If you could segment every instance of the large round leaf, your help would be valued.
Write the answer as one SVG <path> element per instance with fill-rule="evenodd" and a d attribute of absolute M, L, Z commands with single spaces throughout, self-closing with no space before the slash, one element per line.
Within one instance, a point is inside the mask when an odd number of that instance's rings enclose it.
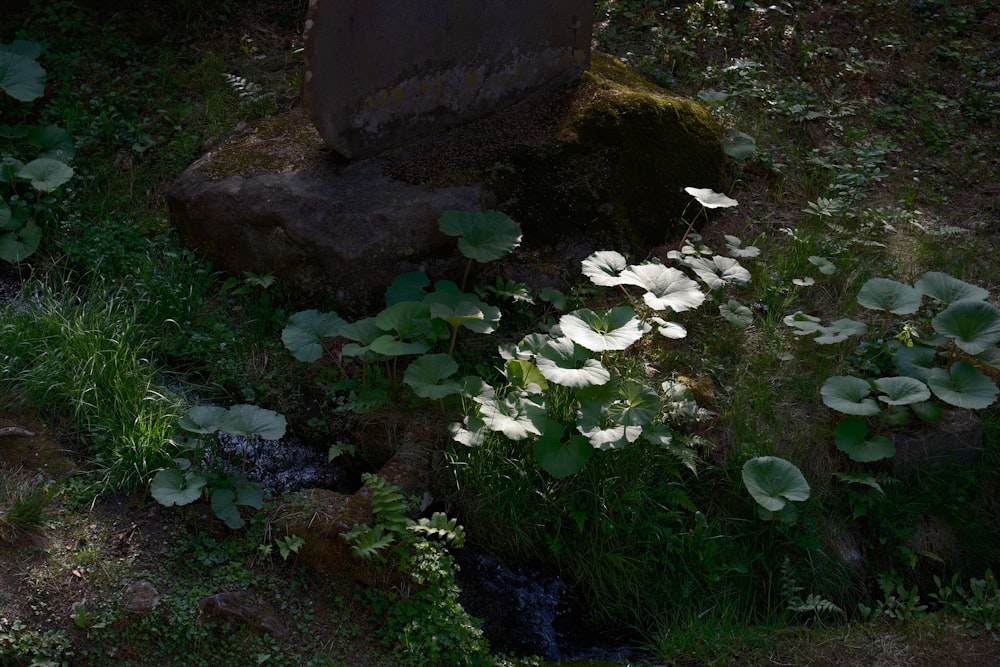
<path fill-rule="evenodd" d="M 867 327 L 864 323 L 846 318 L 842 318 L 833 322 L 828 326 L 820 326 L 814 341 L 819 344 L 834 344 L 839 343 L 852 336 L 858 335 L 862 335 L 867 332 Z"/>
<path fill-rule="evenodd" d="M 455 328 L 462 326 L 477 333 L 489 334 L 495 331 L 498 326 L 501 315 L 500 310 L 496 307 L 485 304 L 474 295 L 463 292 L 453 283 L 449 281 L 443 281 L 438 283 L 436 290 L 423 300 L 428 305 L 432 316 L 446 321 L 450 327 Z"/>
<path fill-rule="evenodd" d="M 592 386 L 602 385 L 610 380 L 610 373 L 599 360 L 591 358 L 585 350 L 566 337 L 562 337 L 547 342 L 537 354 L 536 363 L 539 372 L 548 380 L 556 384 L 577 389 Z"/>
<path fill-rule="evenodd" d="M 717 255 L 710 259 L 698 257 L 691 259 L 688 263 L 697 276 L 707 284 L 713 290 L 720 289 L 728 284 L 743 286 L 750 282 L 751 274 L 734 258 Z"/>
<path fill-rule="evenodd" d="M 633 284 L 643 287 L 648 291 L 642 296 L 646 304 L 653 310 L 662 310 L 669 309 L 679 312 L 695 309 L 705 300 L 705 295 L 694 281 L 677 269 L 654 263 L 630 266 L 623 274 Z"/>
<path fill-rule="evenodd" d="M 533 451 L 537 464 L 554 477 L 559 478 L 567 477 L 577 473 L 585 466 L 594 453 L 594 449 L 585 437 L 578 435 L 573 435 L 566 437 L 564 425 L 559 422 L 549 419 L 542 434 L 533 444 Z"/>
<path fill-rule="evenodd" d="M 879 434 L 867 440 L 868 426 L 864 421 L 856 417 L 847 417 L 835 429 L 835 442 L 839 450 L 843 451 L 853 460 L 859 462 L 870 462 L 892 457 L 896 452 L 895 446 L 892 440 L 885 436 Z"/>
<path fill-rule="evenodd" d="M 629 307 L 617 307 L 605 312 L 597 312 L 585 309 L 574 311 L 562 316 L 559 321 L 559 325 L 564 335 L 588 350 L 595 351 L 623 350 L 642 338 L 644 331 L 642 323 L 633 309 Z"/>
<path fill-rule="evenodd" d="M 449 395 L 461 393 L 464 388 L 456 381 L 445 381 L 458 370 L 458 364 L 447 354 L 439 353 L 422 356 L 413 361 L 406 369 L 403 380 L 414 392 L 417 396 L 433 400 L 437 400 Z"/>
<path fill-rule="evenodd" d="M 220 430 L 220 425 L 228 411 L 225 407 L 201 405 L 192 407 L 178 419 L 178 426 L 189 433 L 204 434 L 210 434 Z"/>
<path fill-rule="evenodd" d="M 821 389 L 821 394 L 824 404 L 833 409 L 846 414 L 864 416 L 874 416 L 880 414 L 881 410 L 875 401 L 868 397 L 871 392 L 871 386 L 868 381 L 850 376 L 833 376 L 826 380 Z"/>
<path fill-rule="evenodd" d="M 926 382 L 932 370 L 932 365 L 937 356 L 937 352 L 932 348 L 922 345 L 900 346 L 893 354 L 893 362 L 899 374 L 915 378 Z"/>
<path fill-rule="evenodd" d="M 928 296 L 947 305 L 963 300 L 982 300 L 987 298 L 989 294 L 987 290 L 940 272 L 928 272 L 915 283 L 915 287 Z"/>
<path fill-rule="evenodd" d="M 260 438 L 266 440 L 279 440 L 284 437 L 287 425 L 285 417 L 277 412 L 252 405 L 242 404 L 230 407 L 225 415 L 221 417 L 218 423 L 219 430 L 229 434 L 253 438 Z"/>
<path fill-rule="evenodd" d="M 33 254 L 39 246 L 42 238 L 42 231 L 40 226 L 32 224 L 24 226 L 17 230 L 0 235 L 0 259 L 13 263 L 17 263 L 22 261 Z"/>
<path fill-rule="evenodd" d="M 41 150 L 37 157 L 51 158 L 65 162 L 72 159 L 75 153 L 75 143 L 71 135 L 63 128 L 53 125 L 45 126 L 31 126 L 27 138 L 27 142 Z"/>
<path fill-rule="evenodd" d="M 512 251 L 521 243 L 521 229 L 519 224 L 502 212 L 491 210 L 483 212 L 443 211 L 439 221 L 439 229 L 446 234 L 459 237 L 458 246 L 463 255 L 471 259 L 484 263 L 499 259 Z"/>
<path fill-rule="evenodd" d="M 44 94 L 46 72 L 36 61 L 38 48 L 27 51 L 22 45 L 33 43 L 25 42 L 16 42 L 10 45 L 0 43 L 0 89 L 15 99 L 22 102 L 28 102 L 38 98 Z M 30 55 L 33 51 L 36 55 Z"/>
<path fill-rule="evenodd" d="M 35 190 L 49 192 L 56 189 L 70 180 L 74 174 L 73 168 L 59 160 L 50 158 L 36 158 L 21 168 L 17 174 L 18 178 L 27 179 Z"/>
<path fill-rule="evenodd" d="M 408 301 L 420 302 L 428 295 L 425 289 L 432 282 L 423 271 L 413 271 L 398 275 L 386 291 L 386 305 L 391 306 L 397 303 Z"/>
<path fill-rule="evenodd" d="M 734 326 L 738 329 L 747 329 L 753 322 L 753 312 L 746 306 L 731 298 L 727 303 L 719 305 L 719 310 L 721 315 Z"/>
<path fill-rule="evenodd" d="M 655 391 L 642 383 L 632 380 L 624 380 L 618 386 L 618 399 L 608 407 L 607 413 L 609 418 L 616 423 L 628 426 L 643 426 L 651 422 L 660 409 L 660 399 Z"/>
<path fill-rule="evenodd" d="M 189 504 L 198 499 L 207 483 L 207 479 L 198 471 L 190 470 L 185 473 L 175 468 L 168 468 L 158 472 L 153 478 L 150 485 L 151 495 L 162 505 L 169 507 L 175 505 L 181 506 Z"/>
<path fill-rule="evenodd" d="M 902 315 L 915 313 L 919 309 L 922 298 L 922 292 L 915 288 L 891 279 L 879 278 L 873 278 L 866 282 L 862 287 L 857 297 L 858 303 L 866 308 L 878 310 L 883 310 Z"/>
<path fill-rule="evenodd" d="M 589 400 L 582 403 L 578 413 L 577 430 L 587 438 L 593 448 L 603 450 L 624 448 L 636 440 L 642 435 L 643 427 L 624 425 L 612 422 L 609 417 L 610 402 L 595 400 Z"/>
<path fill-rule="evenodd" d="M 977 300 L 962 300 L 954 303 L 936 316 L 932 321 L 932 326 L 937 333 L 951 338 L 959 348 L 971 355 L 980 354 L 1000 341 L 1000 310 L 987 301 Z"/>
<path fill-rule="evenodd" d="M 932 396 L 929 388 L 922 382 L 911 377 L 899 376 L 879 378 L 874 381 L 876 387 L 882 394 L 877 397 L 888 405 L 907 405 L 928 400 Z"/>
<path fill-rule="evenodd" d="M 995 383 L 976 368 L 967 362 L 959 361 L 952 366 L 949 374 L 940 368 L 927 379 L 927 383 L 934 395 L 943 401 L 957 407 L 969 409 L 983 409 L 993 404 L 997 399 L 999 391 Z"/>
<path fill-rule="evenodd" d="M 347 323 L 334 312 L 326 313 L 313 309 L 295 313 L 290 317 L 289 322 L 282 332 L 282 342 L 295 358 L 301 361 L 310 362 L 315 361 L 321 357 L 323 352 L 322 339 L 326 337 L 333 337 L 338 335 L 341 326 Z"/>
<path fill-rule="evenodd" d="M 742 469 L 742 479 L 747 489 L 758 504 L 768 511 L 775 512 L 782 510 L 788 501 L 806 501 L 810 494 L 810 487 L 799 469 L 792 463 L 784 459 L 771 456 L 764 456 L 751 459 L 745 463 Z"/>
<path fill-rule="evenodd" d="M 503 399 L 497 398 L 487 399 L 480 401 L 480 415 L 486 427 L 493 431 L 500 432 L 511 440 L 522 440 L 531 436 L 539 436 L 546 423 L 547 415 L 545 407 L 543 403 L 527 396 L 510 396 Z"/>

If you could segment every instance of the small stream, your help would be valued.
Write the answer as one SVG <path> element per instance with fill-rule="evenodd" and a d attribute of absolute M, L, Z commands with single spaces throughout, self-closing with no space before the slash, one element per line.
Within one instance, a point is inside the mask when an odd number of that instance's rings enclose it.
<path fill-rule="evenodd" d="M 287 437 L 277 441 L 259 440 L 250 443 L 246 438 L 218 432 L 219 446 L 230 462 L 227 466 L 229 472 L 242 472 L 251 481 L 259 483 L 274 495 L 282 495 L 309 488 L 323 488 L 347 494 L 353 494 L 361 485 L 359 474 L 340 460 L 327 461 L 327 453 L 304 443 L 293 437 Z"/>

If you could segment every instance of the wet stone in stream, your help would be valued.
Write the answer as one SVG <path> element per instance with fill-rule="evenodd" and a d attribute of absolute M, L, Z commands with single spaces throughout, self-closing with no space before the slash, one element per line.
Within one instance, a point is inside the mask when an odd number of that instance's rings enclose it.
<path fill-rule="evenodd" d="M 361 485 L 357 473 L 338 460 L 327 462 L 327 452 L 307 445 L 292 437 L 287 437 L 277 441 L 261 440 L 250 442 L 245 438 L 221 432 L 217 435 L 222 452 L 229 458 L 231 472 L 244 472 L 251 481 L 260 483 L 273 494 L 280 495 L 309 488 L 321 488 L 346 493 L 352 493 Z"/>

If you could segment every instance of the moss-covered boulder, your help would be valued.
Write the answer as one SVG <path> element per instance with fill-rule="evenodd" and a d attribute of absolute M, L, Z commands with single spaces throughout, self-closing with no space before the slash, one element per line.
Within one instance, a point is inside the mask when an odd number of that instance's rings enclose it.
<path fill-rule="evenodd" d="M 447 274 L 457 253 L 454 240 L 439 233 L 437 220 L 443 210 L 500 209 L 522 224 L 525 245 L 558 262 L 560 256 L 547 248 L 573 248 L 572 263 L 593 249 L 614 248 L 641 255 L 650 247 L 681 236 L 687 224 L 679 218 L 692 199 L 681 191 L 687 186 L 723 189 L 723 158 L 720 129 L 704 108 L 650 84 L 610 57 L 595 53 L 591 68 L 578 81 L 530 98 L 503 111 L 449 131 L 367 159 L 350 162 L 329 151 L 301 109 L 268 121 L 226 142 L 196 162 L 177 179 L 167 194 L 172 218 L 187 242 L 228 270 L 274 274 L 305 301 L 333 297 L 344 310 L 362 311 L 380 305 L 384 290 L 399 273 L 420 269 L 439 276 Z"/>

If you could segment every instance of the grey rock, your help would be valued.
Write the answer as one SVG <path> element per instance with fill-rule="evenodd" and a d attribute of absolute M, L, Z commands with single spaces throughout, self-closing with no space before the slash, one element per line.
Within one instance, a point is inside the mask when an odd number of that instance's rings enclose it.
<path fill-rule="evenodd" d="M 589 63 L 594 7 L 592 0 L 506 0 L 502 3 L 470 3 L 465 0 L 312 0 L 306 19 L 303 99 L 309 114 L 327 144 L 348 158 L 368 156 L 503 108 L 540 89 L 575 79 Z"/>
<path fill-rule="evenodd" d="M 126 591 L 125 598 L 126 598 L 125 607 L 128 611 L 143 612 L 147 612 L 152 610 L 159 605 L 160 600 L 160 596 L 157 590 L 153 584 L 147 581 L 140 581 L 131 585 Z"/>
<path fill-rule="evenodd" d="M 276 638 L 287 637 L 291 631 L 286 621 L 267 605 L 262 602 L 250 591 L 229 591 L 215 594 L 199 600 L 199 608 L 205 617 L 233 626 L 248 626 L 259 632 L 266 633 Z"/>

